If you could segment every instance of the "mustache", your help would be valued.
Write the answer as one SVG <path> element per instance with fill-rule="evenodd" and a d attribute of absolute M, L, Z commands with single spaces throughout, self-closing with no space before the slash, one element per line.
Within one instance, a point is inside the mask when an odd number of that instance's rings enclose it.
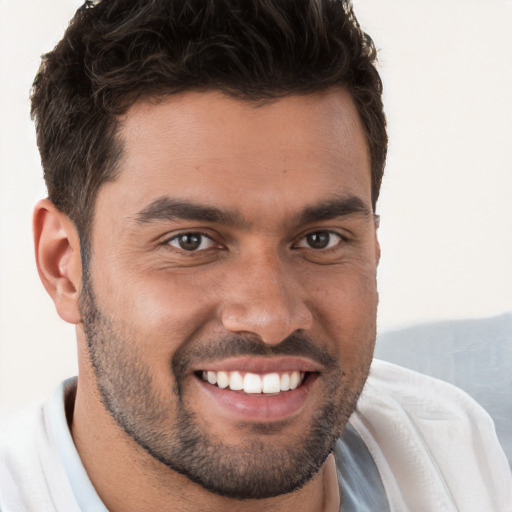
<path fill-rule="evenodd" d="M 307 335 L 298 332 L 292 334 L 276 345 L 269 345 L 254 336 L 230 335 L 216 338 L 200 344 L 185 344 L 178 349 L 172 358 L 172 367 L 175 375 L 185 375 L 192 366 L 196 366 L 207 361 L 225 359 L 233 357 L 254 356 L 270 357 L 275 356 L 291 356 L 306 357 L 327 368 L 333 368 L 336 364 L 336 359 L 327 349 L 317 342 L 315 342 Z"/>

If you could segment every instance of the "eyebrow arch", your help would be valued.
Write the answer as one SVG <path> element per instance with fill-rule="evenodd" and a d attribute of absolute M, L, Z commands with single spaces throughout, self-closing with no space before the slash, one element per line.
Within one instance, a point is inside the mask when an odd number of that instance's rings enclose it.
<path fill-rule="evenodd" d="M 155 221 L 168 220 L 166 221 L 187 220 L 221 224 L 240 227 L 245 227 L 247 224 L 241 217 L 233 212 L 212 207 L 189 202 L 184 200 L 162 197 L 155 200 L 142 210 L 136 214 L 135 219 L 140 224 L 148 224 Z"/>
<path fill-rule="evenodd" d="M 164 196 L 155 200 L 135 215 L 135 220 L 140 224 L 149 224 L 153 222 L 165 220 L 169 221 L 186 220 L 222 224 L 237 227 L 246 228 L 250 226 L 248 222 L 234 212 L 209 206 L 205 206 L 187 201 Z M 339 217 L 358 215 L 365 217 L 372 216 L 371 209 L 358 196 L 344 196 L 335 198 L 304 208 L 295 217 L 296 223 L 300 225 L 315 222 L 333 219 Z"/>
<path fill-rule="evenodd" d="M 344 196 L 328 200 L 324 202 L 305 208 L 298 216 L 298 220 L 300 224 L 305 224 L 333 219 L 339 217 L 351 216 L 355 215 L 365 217 L 369 217 L 373 216 L 372 210 L 363 200 L 356 196 Z"/>

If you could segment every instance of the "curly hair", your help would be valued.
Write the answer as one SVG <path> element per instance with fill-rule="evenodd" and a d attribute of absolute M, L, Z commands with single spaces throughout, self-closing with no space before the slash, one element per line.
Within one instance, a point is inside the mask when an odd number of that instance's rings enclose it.
<path fill-rule="evenodd" d="M 180 0 L 102 0 L 97 2 L 87 1 L 78 9 L 62 39 L 52 51 L 44 55 L 31 92 L 31 112 L 36 124 L 37 138 L 49 199 L 74 222 L 83 243 L 89 238 L 96 194 L 103 183 L 116 178 L 117 167 L 123 148 L 116 135 L 120 116 L 140 98 L 164 96 L 190 90 L 200 91 L 217 90 L 242 100 L 265 101 L 296 94 L 307 94 L 340 86 L 349 91 L 355 103 L 366 135 L 371 161 L 373 207 L 378 199 L 387 150 L 386 123 L 382 103 L 382 83 L 375 66 L 376 50 L 371 38 L 361 30 L 351 5 L 345 0 Z"/>

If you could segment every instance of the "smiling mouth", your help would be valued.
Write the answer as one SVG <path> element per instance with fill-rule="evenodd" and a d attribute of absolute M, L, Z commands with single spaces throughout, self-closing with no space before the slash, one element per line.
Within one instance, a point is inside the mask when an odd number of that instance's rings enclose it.
<path fill-rule="evenodd" d="M 261 374 L 237 371 L 205 371 L 197 371 L 196 375 L 206 382 L 221 389 L 227 389 L 253 395 L 267 395 L 290 391 L 294 390 L 302 386 L 310 373 L 296 370 L 284 372 L 274 372 Z"/>

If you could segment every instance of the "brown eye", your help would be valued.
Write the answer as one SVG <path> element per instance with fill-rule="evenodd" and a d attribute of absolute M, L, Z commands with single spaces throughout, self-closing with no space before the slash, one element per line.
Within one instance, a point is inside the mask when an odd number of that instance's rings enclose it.
<path fill-rule="evenodd" d="M 306 239 L 308 244 L 311 248 L 318 249 L 322 249 L 326 248 L 329 244 L 330 238 L 330 233 L 326 232 L 318 232 L 307 235 Z"/>
<path fill-rule="evenodd" d="M 170 239 L 168 243 L 173 247 L 186 251 L 190 252 L 208 249 L 214 245 L 213 240 L 201 233 L 191 232 L 186 233 L 181 233 Z"/>
<path fill-rule="evenodd" d="M 334 232 L 328 231 L 316 231 L 308 234 L 302 238 L 296 246 L 296 247 L 313 249 L 318 250 L 327 249 L 332 248 L 336 246 L 342 241 L 342 237 Z"/>

